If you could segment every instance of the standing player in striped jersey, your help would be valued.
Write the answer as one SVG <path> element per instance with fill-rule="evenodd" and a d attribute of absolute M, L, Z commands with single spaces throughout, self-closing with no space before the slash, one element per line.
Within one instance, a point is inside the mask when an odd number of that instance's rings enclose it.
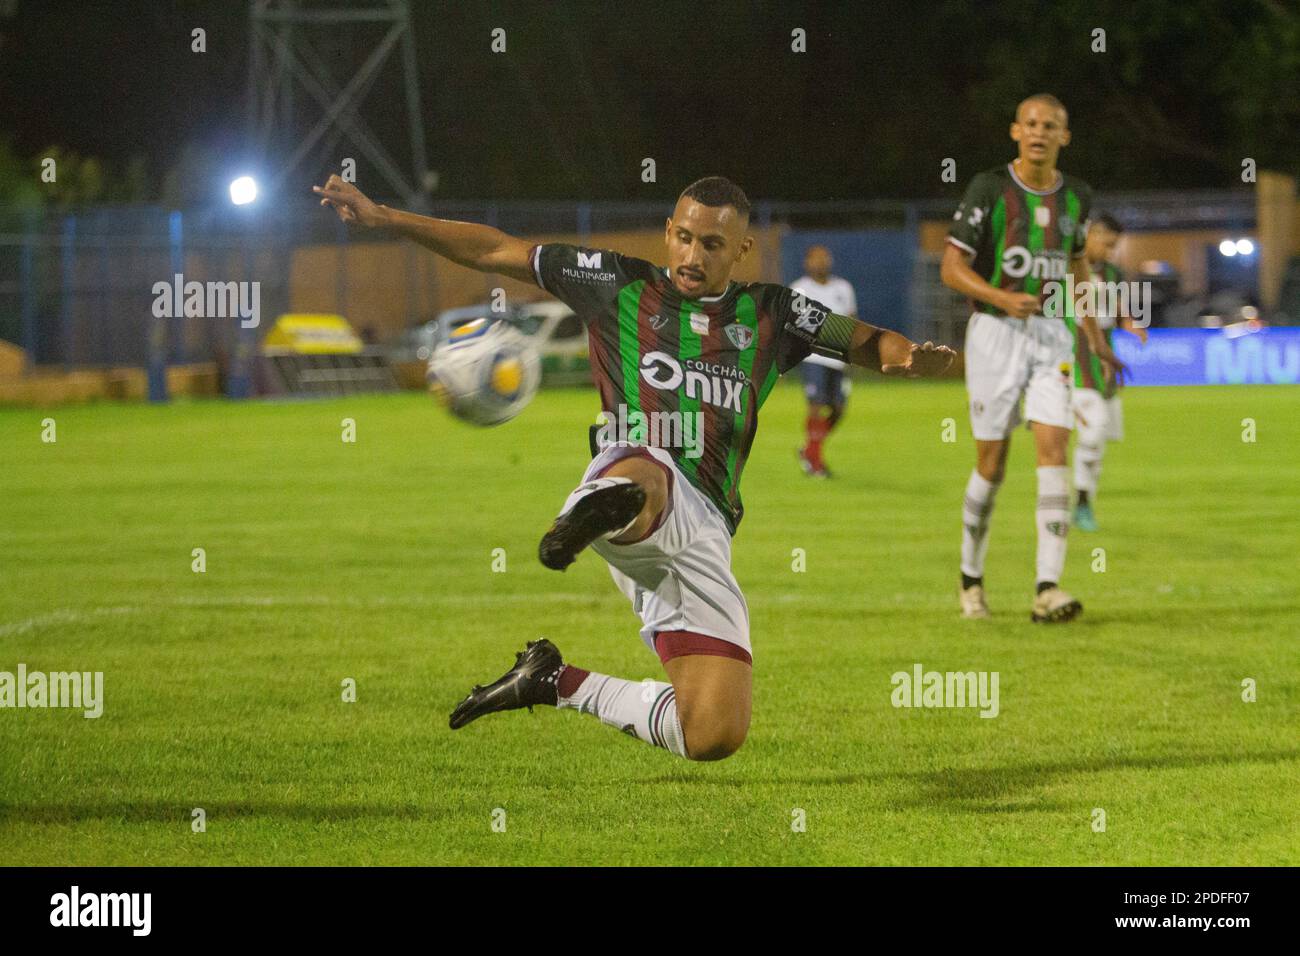
<path fill-rule="evenodd" d="M 659 655 L 671 683 L 628 681 L 567 665 L 555 645 L 546 639 L 530 642 L 511 670 L 487 687 L 476 687 L 450 716 L 453 730 L 491 712 L 548 704 L 589 713 L 632 736 L 693 760 L 725 758 L 740 747 L 748 731 L 751 706 L 751 653 L 747 605 L 730 568 L 731 539 L 744 513 L 738 485 L 756 432 L 758 411 L 780 376 L 815 350 L 904 376 L 939 374 L 951 364 L 954 353 L 843 317 L 779 284 L 732 282 L 731 273 L 754 247 L 747 233 L 750 205 L 742 190 L 720 176 L 700 180 L 684 190 L 666 224 L 667 268 L 614 252 L 557 244 L 534 245 L 486 226 L 433 219 L 377 206 L 350 184 L 333 175 L 317 192 L 345 221 L 387 227 L 464 266 L 537 284 L 572 307 L 587 325 L 593 370 L 603 410 L 612 420 L 641 423 L 643 434 L 606 444 L 597 453 L 538 547 L 542 564 L 561 571 L 589 546 L 608 562 L 616 583 L 641 617 L 641 638 Z M 677 423 L 678 437 L 698 423 L 703 441 L 646 441 L 645 420 Z"/>
<path fill-rule="evenodd" d="M 822 445 L 843 416 L 850 388 L 850 384 L 844 373 L 847 367 L 845 362 L 813 353 L 800 366 L 808 408 L 805 446 L 797 453 L 805 473 L 814 477 L 828 478 L 832 475 L 823 458 Z M 833 312 L 857 318 L 856 296 L 852 284 L 843 278 L 832 274 L 833 259 L 829 249 L 822 245 L 812 245 L 805 254 L 805 274 L 791 285 L 792 289 L 824 305 Z"/>
<path fill-rule="evenodd" d="M 1074 525 L 1081 530 L 1090 532 L 1098 530 L 1092 503 L 1097 493 L 1105 444 L 1109 441 L 1121 441 L 1123 437 L 1123 420 L 1119 384 L 1089 347 L 1086 335 L 1076 339 L 1072 405 L 1075 417 L 1077 438 L 1075 451 L 1074 480 L 1077 498 L 1074 511 Z M 1109 285 L 1123 281 L 1122 273 L 1110 260 L 1123 229 L 1119 222 L 1108 214 L 1092 218 L 1085 243 L 1087 262 L 1093 282 Z M 1108 346 L 1112 346 L 1112 336 L 1117 320 L 1121 328 L 1135 335 L 1145 344 L 1147 333 L 1145 327 L 1136 327 L 1129 315 L 1114 316 L 1102 308 L 1095 318 Z M 1110 296 L 1099 294 L 1096 301 L 1103 303 L 1111 302 Z"/>
<path fill-rule="evenodd" d="M 1035 438 L 1037 461 L 1037 529 L 1036 592 L 1030 616 L 1034 622 L 1063 622 L 1078 616 L 1083 605 L 1059 585 L 1065 561 L 1069 514 L 1069 476 L 1066 459 L 1071 419 L 1070 376 L 1074 335 L 1084 333 L 1102 363 L 1118 371 L 1122 368 L 1088 316 L 1078 328 L 1069 305 L 1058 316 L 1044 316 L 1044 305 L 1071 272 L 1080 290 L 1090 280 L 1084 257 L 1084 235 L 1092 194 L 1087 184 L 1056 169 L 1057 155 L 1070 139 L 1066 109 L 1055 97 L 1040 93 L 1021 102 L 1009 132 L 1019 149 L 1015 161 L 975 176 L 955 214 L 941 266 L 942 282 L 972 300 L 973 311 L 965 337 L 965 373 L 978 460 L 966 487 L 962 515 L 960 606 L 965 618 L 989 617 L 982 580 L 991 512 L 1003 477 L 1012 429 L 1021 419 L 1021 398 Z"/>

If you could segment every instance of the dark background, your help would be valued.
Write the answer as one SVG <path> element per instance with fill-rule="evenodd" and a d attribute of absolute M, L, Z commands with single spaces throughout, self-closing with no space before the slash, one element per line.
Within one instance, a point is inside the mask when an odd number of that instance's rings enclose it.
<path fill-rule="evenodd" d="M 960 3 L 646 2 L 412 2 L 429 164 L 440 176 L 434 198 L 660 199 L 674 195 L 685 181 L 716 171 L 738 180 L 756 199 L 919 198 L 952 195 L 973 171 L 1005 161 L 1013 150 L 1006 133 L 1016 102 L 1031 92 L 1054 92 L 1068 105 L 1075 139 L 1061 163 L 1102 190 L 1239 187 L 1245 156 L 1268 168 L 1300 173 L 1300 5 L 1286 0 Z M 248 5 L 240 0 L 8 0 L 0 0 L 0 143 L 0 204 L 23 192 L 22 180 L 52 148 L 99 161 L 103 184 L 85 186 L 85 200 L 199 203 L 226 186 L 225 167 L 243 152 L 249 37 Z M 406 170 L 410 169 L 400 71 L 394 58 L 365 104 L 367 122 Z M 384 28 L 362 24 L 327 35 L 317 46 L 344 82 Z M 938 175 L 944 157 L 957 159 L 958 185 L 944 184 Z M 190 29 L 207 29 L 207 53 L 190 53 Z M 508 53 L 490 52 L 490 31 L 506 29 Z M 656 159 L 658 183 L 641 183 L 640 162 Z M 790 52 L 793 28 L 806 29 L 808 53 Z M 1091 52 L 1092 29 L 1105 28 L 1107 53 Z M 326 159 L 318 156 L 297 179 L 312 180 Z M 362 184 L 375 175 L 358 157 Z"/>

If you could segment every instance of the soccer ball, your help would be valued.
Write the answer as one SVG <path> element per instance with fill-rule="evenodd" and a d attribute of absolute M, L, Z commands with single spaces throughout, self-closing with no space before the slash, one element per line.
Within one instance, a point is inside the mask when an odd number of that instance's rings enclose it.
<path fill-rule="evenodd" d="M 429 362 L 427 377 L 431 391 L 456 417 L 478 426 L 498 425 L 512 419 L 531 401 L 540 383 L 541 361 L 537 350 L 527 336 L 506 322 L 483 317 L 457 327 L 446 340 L 437 345 Z"/>

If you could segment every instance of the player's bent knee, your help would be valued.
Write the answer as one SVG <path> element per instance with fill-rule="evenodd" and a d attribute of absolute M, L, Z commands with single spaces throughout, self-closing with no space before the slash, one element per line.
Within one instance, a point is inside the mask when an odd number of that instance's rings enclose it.
<path fill-rule="evenodd" d="M 691 760 L 708 761 L 724 759 L 740 749 L 748 733 L 751 711 L 751 671 L 747 653 L 744 660 L 730 652 L 733 646 L 719 639 L 685 632 L 661 632 L 657 637 L 656 646 L 674 688 L 678 716 L 682 729 L 687 755 Z"/>
<path fill-rule="evenodd" d="M 739 750 L 746 739 L 749 727 L 749 715 L 747 710 L 728 706 L 722 700 L 713 700 L 695 705 L 688 699 L 685 706 L 678 709 L 689 759 L 701 761 L 712 761 L 724 759 Z"/>
<path fill-rule="evenodd" d="M 734 722 L 724 725 L 713 724 L 707 725 L 697 721 L 689 727 L 682 725 L 688 758 L 695 761 L 715 761 L 724 759 L 736 753 L 742 747 L 747 735 L 747 726 L 738 725 Z"/>

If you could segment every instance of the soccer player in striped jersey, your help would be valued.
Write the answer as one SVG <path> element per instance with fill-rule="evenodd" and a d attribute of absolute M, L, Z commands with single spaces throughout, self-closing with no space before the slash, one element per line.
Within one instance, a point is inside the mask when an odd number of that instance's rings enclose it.
<path fill-rule="evenodd" d="M 1122 368 L 1089 315 L 1075 321 L 1071 295 L 1060 315 L 1045 316 L 1045 304 L 1070 273 L 1080 290 L 1090 280 L 1084 257 L 1084 239 L 1092 194 L 1087 184 L 1056 169 L 1058 154 L 1070 139 L 1066 109 L 1055 97 L 1040 93 L 1020 102 L 1009 133 L 1019 148 L 1015 161 L 975 176 L 953 218 L 941 267 L 942 282 L 971 299 L 973 311 L 965 337 L 965 372 L 977 461 L 966 486 L 962 515 L 960 607 L 965 618 L 989 617 L 982 580 L 991 512 L 1003 477 L 1012 429 L 1021 421 L 1020 400 L 1035 437 L 1037 461 L 1037 528 L 1036 593 L 1030 614 L 1034 622 L 1065 622 L 1080 614 L 1083 605 L 1058 584 L 1065 564 L 1069 516 L 1069 476 L 1066 459 L 1071 417 L 1070 374 L 1075 335 L 1084 334 L 1101 362 L 1117 370 Z"/>
<path fill-rule="evenodd" d="M 730 568 L 731 538 L 744 515 L 739 482 L 754 439 L 758 413 L 779 377 L 815 350 L 900 376 L 939 375 L 953 360 L 954 352 L 861 323 L 778 284 L 733 282 L 731 272 L 752 251 L 748 200 L 739 188 L 720 176 L 700 180 L 683 191 L 665 227 L 667 268 L 611 251 L 555 243 L 531 244 L 486 226 L 435 219 L 376 206 L 354 186 L 333 175 L 317 192 L 345 221 L 388 228 L 463 266 L 534 283 L 568 304 L 587 326 L 593 372 L 603 410 L 612 421 L 632 423 L 629 433 L 602 445 L 541 542 L 538 555 L 545 566 L 561 571 L 589 546 L 603 558 L 642 621 L 641 638 L 660 658 L 671 683 L 630 681 L 568 665 L 550 640 L 531 641 L 505 676 L 473 691 L 450 715 L 453 730 L 489 713 L 543 704 L 576 709 L 674 754 L 698 760 L 722 759 L 740 747 L 748 732 L 751 706 L 751 653 L 747 605 Z"/>
<path fill-rule="evenodd" d="M 1118 382 L 1089 347 L 1086 335 L 1076 339 L 1072 403 L 1077 434 L 1074 468 L 1076 499 L 1073 522 L 1081 531 L 1098 531 L 1093 505 L 1097 492 L 1105 445 L 1109 441 L 1121 441 L 1123 437 L 1123 415 Z M 1097 283 L 1113 284 L 1123 281 L 1122 271 L 1110 261 L 1123 230 L 1119 222 L 1106 213 L 1091 219 L 1086 240 L 1086 257 L 1091 277 Z M 1145 344 L 1148 334 L 1144 327 L 1136 327 L 1129 315 L 1114 316 L 1102 308 L 1096 316 L 1097 324 L 1108 345 L 1112 346 L 1112 334 L 1117 322 L 1119 327 L 1135 335 Z M 1103 294 L 1097 297 L 1097 302 L 1108 303 L 1112 298 Z"/>

